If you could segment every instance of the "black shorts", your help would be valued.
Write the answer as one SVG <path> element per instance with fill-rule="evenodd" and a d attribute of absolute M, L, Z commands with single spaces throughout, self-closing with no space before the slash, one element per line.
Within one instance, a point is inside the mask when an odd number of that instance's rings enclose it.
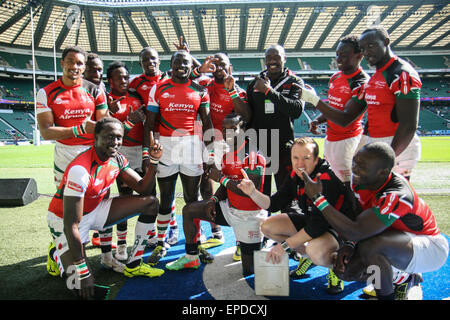
<path fill-rule="evenodd" d="M 287 214 L 297 231 L 304 229 L 312 238 L 316 238 L 320 236 L 325 232 L 328 232 L 340 243 L 339 237 L 337 232 L 325 221 L 323 217 L 318 216 L 314 217 L 309 216 L 302 213 L 294 212 L 287 212 Z"/>

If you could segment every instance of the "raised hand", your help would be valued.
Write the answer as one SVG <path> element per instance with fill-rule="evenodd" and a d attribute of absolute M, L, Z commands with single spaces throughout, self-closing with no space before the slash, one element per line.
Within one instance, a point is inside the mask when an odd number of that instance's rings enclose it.
<path fill-rule="evenodd" d="M 216 63 L 218 60 L 218 58 L 216 58 L 213 56 L 207 56 L 204 61 L 198 70 L 202 73 L 214 73 L 216 70 Z"/>
<path fill-rule="evenodd" d="M 92 112 L 89 114 L 88 114 L 82 124 L 81 124 L 86 132 L 86 133 L 93 134 L 95 130 L 95 128 L 96 122 L 91 119 L 92 113 Z"/>
<path fill-rule="evenodd" d="M 256 90 L 260 92 L 265 93 L 268 88 L 271 88 L 269 77 L 265 76 L 262 78 L 258 76 L 257 75 L 256 80 L 254 87 Z"/>
<path fill-rule="evenodd" d="M 150 157 L 156 160 L 158 160 L 161 158 L 163 150 L 162 145 L 156 140 L 154 140 L 154 143 L 149 148 Z"/>
<path fill-rule="evenodd" d="M 107 99 L 108 107 L 111 113 L 114 114 L 120 111 L 121 110 L 121 106 L 120 101 L 124 99 L 125 97 L 126 96 L 122 96 L 115 100 L 110 96 L 108 96 Z"/>
<path fill-rule="evenodd" d="M 130 110 L 130 112 L 128 116 L 128 120 L 129 120 L 134 124 L 141 122 L 143 122 L 146 118 L 146 116 L 143 110 L 145 106 L 146 105 L 143 105 L 134 111 Z M 131 105 L 130 108 L 131 110 Z"/>
<path fill-rule="evenodd" d="M 309 123 L 309 131 L 314 134 L 317 135 L 321 134 L 320 133 L 318 130 L 318 125 L 319 125 L 317 120 L 314 120 Z"/>
<path fill-rule="evenodd" d="M 174 45 L 178 51 L 182 51 L 183 50 L 189 53 L 190 52 L 188 43 L 183 41 L 183 36 L 180 36 L 179 39 L 179 43 L 173 42 Z"/>
<path fill-rule="evenodd" d="M 246 173 L 242 168 L 241 171 L 241 172 L 244 178 L 241 181 L 237 186 L 240 190 L 249 196 L 256 190 L 254 183 L 251 181 Z"/>
<path fill-rule="evenodd" d="M 305 192 L 310 199 L 314 197 L 317 194 L 322 192 L 322 184 L 320 180 L 320 174 L 317 174 L 317 182 L 314 182 L 304 170 L 301 171 L 302 179 L 305 184 Z"/>
<path fill-rule="evenodd" d="M 231 91 L 235 88 L 235 80 L 233 76 L 231 74 L 231 65 L 230 67 L 229 65 L 228 70 L 223 69 L 222 71 L 224 76 L 224 86 L 226 90 Z"/>

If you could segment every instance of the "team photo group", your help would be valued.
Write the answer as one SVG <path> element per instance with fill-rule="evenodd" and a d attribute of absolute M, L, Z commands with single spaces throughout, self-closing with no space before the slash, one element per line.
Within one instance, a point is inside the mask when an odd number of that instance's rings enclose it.
<path fill-rule="evenodd" d="M 299 265 L 289 273 L 292 279 L 302 279 L 313 265 L 328 268 L 327 295 L 343 293 L 345 280 L 365 283 L 363 291 L 369 299 L 406 300 L 410 289 L 424 281 L 421 274 L 438 270 L 447 262 L 449 243 L 441 232 L 431 209 L 418 195 L 410 183 L 411 174 L 420 158 L 421 144 L 417 134 L 422 82 L 414 67 L 391 50 L 389 33 L 381 26 L 375 25 L 358 34 L 341 37 L 336 48 L 337 71 L 328 79 L 328 100 L 322 100 L 314 88 L 286 66 L 286 50 L 279 44 L 268 45 L 264 52 L 265 67 L 243 90 L 233 75 L 233 61 L 222 51 L 198 61 L 181 37 L 174 45 L 169 70 L 161 70 L 159 53 L 152 47 L 144 47 L 138 56 L 142 74 L 132 77 L 126 63 L 117 60 L 106 66 L 96 52 L 87 52 L 80 46 L 65 47 L 60 60 L 62 77 L 37 91 L 36 110 L 38 126 L 43 140 L 54 140 L 54 176 L 55 192 L 48 207 L 47 222 L 52 241 L 48 245 L 47 270 L 80 299 L 104 299 L 108 289 L 97 284 L 85 250 L 90 243 L 101 248 L 101 266 L 128 277 L 163 277 L 170 273 L 215 262 L 208 249 L 225 244 L 223 227 L 231 227 L 236 241 L 233 260 L 241 262 L 243 277 L 255 274 L 254 253 L 265 248 L 267 262 L 277 266 L 286 254 Z M 308 105 L 316 109 L 318 116 L 309 123 L 310 136 L 294 135 L 294 121 L 300 117 Z M 180 228 L 184 234 L 185 254 L 161 268 L 156 266 L 178 241 Z M 322 151 L 314 137 L 323 123 L 327 128 Z M 181 183 L 183 207 L 176 207 L 176 185 Z M 128 221 L 135 217 L 134 239 L 127 239 Z M 212 234 L 207 240 L 199 224 L 205 220 Z M 360 66 L 363 59 L 375 70 L 371 76 Z M 181 216 L 182 228 L 177 225 L 176 215 Z M 119 194 L 111 194 L 111 188 L 116 186 Z"/>

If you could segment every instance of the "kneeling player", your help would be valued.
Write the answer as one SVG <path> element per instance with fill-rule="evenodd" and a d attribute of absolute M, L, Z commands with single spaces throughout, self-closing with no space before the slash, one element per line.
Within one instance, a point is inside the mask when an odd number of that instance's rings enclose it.
<path fill-rule="evenodd" d="M 75 285 L 68 283 L 68 289 L 79 289 L 79 295 L 83 298 L 91 298 L 94 293 L 94 279 L 90 272 L 86 259 L 85 245 L 89 240 L 89 230 L 101 230 L 140 214 L 136 224 L 134 245 L 125 267 L 124 275 L 128 277 L 141 276 L 155 277 L 164 274 L 163 270 L 152 268 L 141 261 L 151 225 L 158 211 L 158 199 L 147 194 L 155 182 L 156 165 L 162 153 L 162 149 L 158 144 L 154 144 L 151 149 L 152 164 L 143 178 L 130 168 L 127 159 L 118 152 L 121 145 L 124 132 L 122 124 L 118 119 L 108 117 L 98 121 L 95 127 L 95 141 L 94 146 L 78 156 L 70 163 L 65 172 L 62 181 L 49 206 L 48 219 L 48 225 L 54 241 L 50 244 L 47 266 L 48 273 L 56 276 L 69 277 L 72 269 L 76 271 L 76 277 Z M 117 177 L 140 195 L 104 199 Z"/>
<path fill-rule="evenodd" d="M 216 167 L 210 168 L 208 175 L 211 179 L 222 184 L 211 199 L 188 204 L 183 209 L 183 224 L 186 241 L 186 255 L 173 262 L 167 264 L 166 268 L 170 270 L 178 270 L 186 268 L 198 268 L 200 264 L 199 257 L 199 241 L 196 241 L 196 237 L 199 220 L 213 222 L 219 225 L 233 227 L 236 239 L 240 243 L 243 272 L 245 276 L 253 273 L 253 251 L 261 249 L 262 237 L 260 223 L 267 217 L 267 213 L 236 187 L 244 177 L 251 179 L 258 189 L 262 191 L 265 168 L 265 159 L 254 151 L 250 151 L 249 142 L 243 139 L 243 122 L 239 115 L 231 114 L 224 119 L 223 126 L 223 135 L 231 150 L 222 157 L 222 168 L 220 172 Z M 238 144 L 239 139 L 242 143 Z"/>

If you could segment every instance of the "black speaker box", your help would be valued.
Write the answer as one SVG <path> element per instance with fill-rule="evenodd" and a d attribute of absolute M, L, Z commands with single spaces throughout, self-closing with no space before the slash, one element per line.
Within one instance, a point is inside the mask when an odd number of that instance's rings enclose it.
<path fill-rule="evenodd" d="M 23 206 L 28 204 L 32 202 L 38 198 L 37 186 L 36 181 L 32 178 L 20 178 L 16 179 L 0 179 L 0 206 L 4 207 L 17 206 Z"/>

